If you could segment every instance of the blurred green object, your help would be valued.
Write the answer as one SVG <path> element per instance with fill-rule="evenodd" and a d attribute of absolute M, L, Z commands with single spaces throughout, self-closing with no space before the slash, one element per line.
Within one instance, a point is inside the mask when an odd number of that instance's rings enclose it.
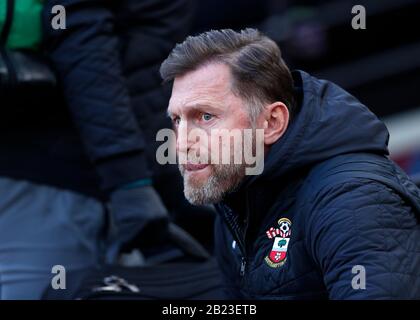
<path fill-rule="evenodd" d="M 10 49 L 36 49 L 38 48 L 42 38 L 41 17 L 41 13 L 44 0 L 14 0 L 14 7 L 11 28 L 6 43 L 6 47 Z M 2 31 L 6 19 L 8 2 L 5 0 L 0 0 L 0 32 Z"/>

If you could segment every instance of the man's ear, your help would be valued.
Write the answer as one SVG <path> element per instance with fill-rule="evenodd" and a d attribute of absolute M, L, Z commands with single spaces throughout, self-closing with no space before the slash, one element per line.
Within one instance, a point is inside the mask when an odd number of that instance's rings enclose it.
<path fill-rule="evenodd" d="M 284 103 L 280 102 L 275 102 L 265 107 L 264 116 L 264 125 L 263 123 L 264 131 L 264 144 L 267 146 L 274 144 L 284 133 L 288 127 L 289 119 L 289 112 L 287 107 Z"/>

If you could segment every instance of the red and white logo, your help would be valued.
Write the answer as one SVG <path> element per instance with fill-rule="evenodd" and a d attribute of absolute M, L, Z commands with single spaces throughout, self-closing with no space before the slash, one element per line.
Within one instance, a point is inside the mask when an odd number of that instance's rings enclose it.
<path fill-rule="evenodd" d="M 286 260 L 288 247 L 290 239 L 291 231 L 291 221 L 286 218 L 281 218 L 278 222 L 278 228 L 270 228 L 266 233 L 269 240 L 274 238 L 274 242 L 271 250 L 268 256 L 264 257 L 266 262 L 270 267 L 276 268 L 282 266 Z"/>

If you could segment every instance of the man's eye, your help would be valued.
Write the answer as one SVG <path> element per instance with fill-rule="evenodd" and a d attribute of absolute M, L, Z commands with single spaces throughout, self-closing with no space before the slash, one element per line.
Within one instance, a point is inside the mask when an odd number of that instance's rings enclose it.
<path fill-rule="evenodd" d="M 178 117 L 174 117 L 172 120 L 173 124 L 178 125 L 180 121 L 180 118 Z"/>
<path fill-rule="evenodd" d="M 207 121 L 211 120 L 213 117 L 214 116 L 208 113 L 204 113 L 202 116 L 202 120 Z"/>

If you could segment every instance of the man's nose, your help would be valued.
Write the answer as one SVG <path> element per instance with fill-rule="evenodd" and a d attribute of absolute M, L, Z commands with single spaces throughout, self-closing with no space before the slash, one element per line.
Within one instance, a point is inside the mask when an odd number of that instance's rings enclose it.
<path fill-rule="evenodd" d="M 177 135 L 177 144 L 176 142 L 177 153 L 188 153 L 188 151 L 191 145 L 191 141 L 189 141 L 188 136 L 189 131 L 188 130 L 187 122 L 182 120 L 181 120 L 178 126 Z"/>

